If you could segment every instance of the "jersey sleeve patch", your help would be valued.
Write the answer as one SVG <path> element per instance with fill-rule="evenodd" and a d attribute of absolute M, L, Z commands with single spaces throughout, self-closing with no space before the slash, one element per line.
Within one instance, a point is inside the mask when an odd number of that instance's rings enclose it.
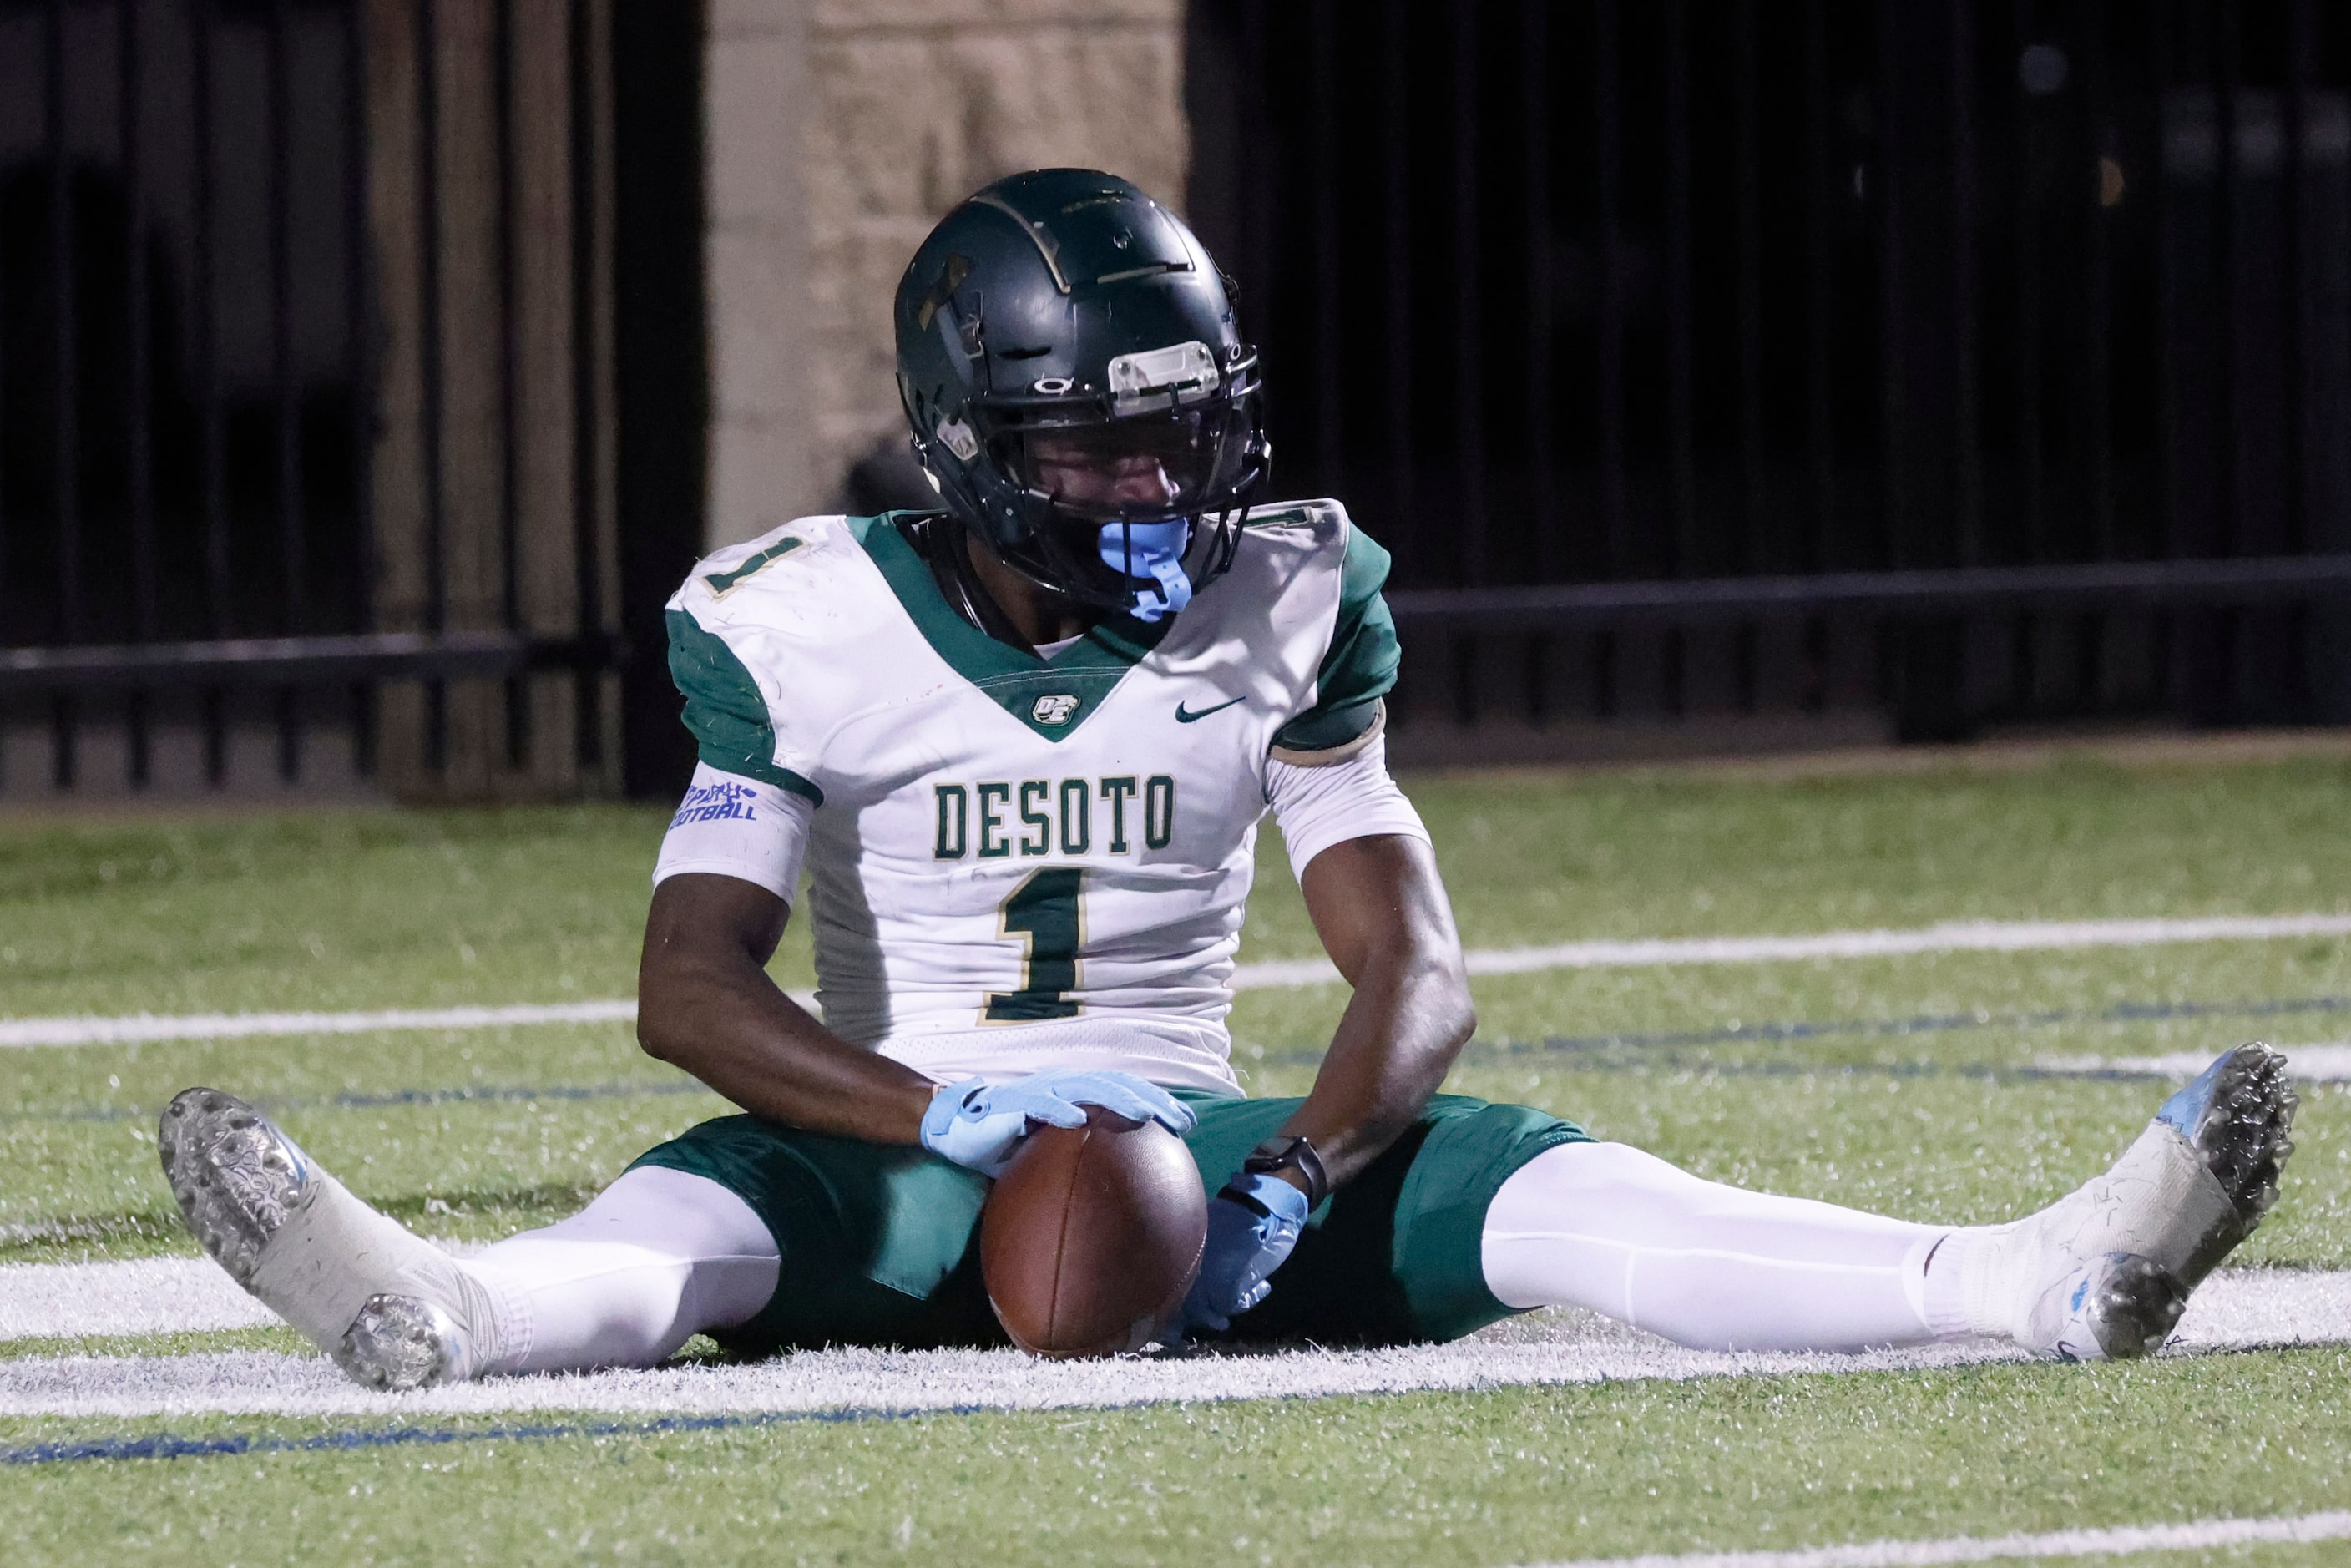
<path fill-rule="evenodd" d="M 766 699 L 742 661 L 722 638 L 704 628 L 687 610 L 673 608 L 666 612 L 669 643 L 668 660 L 673 679 L 685 700 L 684 722 L 696 740 L 700 760 L 714 769 L 776 786 L 821 805 L 823 792 L 815 783 L 775 762 L 776 737 Z"/>
<path fill-rule="evenodd" d="M 1276 747 L 1293 753 L 1310 753 L 1345 746 L 1364 736 L 1380 718 L 1382 699 L 1395 685 L 1400 652 L 1393 618 L 1380 591 L 1391 568 L 1391 554 L 1358 528 L 1350 527 L 1345 538 L 1339 605 L 1332 640 L 1318 673 L 1316 705 L 1284 726 L 1275 737 Z"/>
<path fill-rule="evenodd" d="M 726 875 L 760 886 L 789 903 L 794 899 L 814 806 L 806 798 L 758 780 L 718 771 L 705 762 L 698 764 L 691 784 L 663 841 L 653 877 L 656 885 L 676 874 L 694 873 Z"/>

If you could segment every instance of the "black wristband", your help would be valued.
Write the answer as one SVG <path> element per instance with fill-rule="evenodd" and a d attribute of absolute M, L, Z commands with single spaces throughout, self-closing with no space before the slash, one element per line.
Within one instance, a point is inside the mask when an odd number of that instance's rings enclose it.
<path fill-rule="evenodd" d="M 1271 1138 L 1261 1144 L 1244 1160 L 1243 1172 L 1253 1175 L 1270 1175 L 1294 1171 L 1304 1179 L 1309 1210 L 1318 1207 L 1329 1194 L 1330 1185 L 1322 1159 L 1309 1139 L 1301 1135 Z"/>

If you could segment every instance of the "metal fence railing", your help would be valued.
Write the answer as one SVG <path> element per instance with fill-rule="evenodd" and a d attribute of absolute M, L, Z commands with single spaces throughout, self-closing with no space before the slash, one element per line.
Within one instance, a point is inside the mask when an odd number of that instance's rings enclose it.
<path fill-rule="evenodd" d="M 1191 2 L 1187 68 L 1198 226 L 1238 277 L 1244 326 L 1264 350 L 1281 488 L 1339 494 L 1398 556 L 1394 603 L 1414 649 L 1399 720 L 1873 711 L 1923 737 L 2010 718 L 2170 715 L 2208 722 L 2351 719 L 2351 13 L 2309 1 L 1653 0 Z M 700 541 L 700 9 L 580 0 L 33 0 L 0 8 L 0 793 L 370 780 L 409 794 L 549 793 L 672 781 L 675 705 L 653 659 L 617 668 Z"/>
<path fill-rule="evenodd" d="M 1398 615 L 1419 642 L 1404 712 L 1568 716 L 1876 704 L 1919 737 L 2011 718 L 2172 713 L 2205 722 L 2351 718 L 2351 612 L 2336 566 L 2351 544 L 2351 14 L 2308 0 L 1984 5 L 1973 0 L 1591 0 L 1591 4 L 1196 0 L 1190 27 L 1196 219 L 1238 277 L 1244 326 L 1263 348 L 1283 490 L 1338 494 L 1397 555 Z M 2102 562 L 2162 592 L 2095 586 Z"/>
<path fill-rule="evenodd" d="M 225 784 L 240 778 L 376 779 L 405 791 L 560 790 L 609 774 L 614 660 L 606 5 L 597 0 L 469 5 L 445 0 L 50 0 L 1 10 L 0 157 L 0 790 Z"/>

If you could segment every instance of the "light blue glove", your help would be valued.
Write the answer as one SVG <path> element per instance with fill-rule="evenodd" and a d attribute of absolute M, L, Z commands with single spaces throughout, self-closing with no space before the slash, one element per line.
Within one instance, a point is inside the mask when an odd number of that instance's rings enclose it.
<path fill-rule="evenodd" d="M 1263 1173 L 1238 1173 L 1209 1205 L 1207 1239 L 1200 1270 L 1182 1307 L 1185 1329 L 1228 1330 L 1231 1318 L 1259 1304 L 1270 1291 L 1270 1275 L 1290 1255 L 1309 1215 L 1307 1195 L 1278 1176 Z"/>
<path fill-rule="evenodd" d="M 994 1082 L 977 1077 L 941 1087 L 934 1095 L 921 1124 L 921 1143 L 930 1151 L 993 1178 L 1003 1170 L 1033 1122 L 1067 1129 L 1084 1125 L 1087 1106 L 1098 1106 L 1133 1122 L 1154 1121 L 1180 1136 L 1193 1129 L 1195 1113 L 1158 1087 L 1124 1071 L 1061 1069 Z"/>

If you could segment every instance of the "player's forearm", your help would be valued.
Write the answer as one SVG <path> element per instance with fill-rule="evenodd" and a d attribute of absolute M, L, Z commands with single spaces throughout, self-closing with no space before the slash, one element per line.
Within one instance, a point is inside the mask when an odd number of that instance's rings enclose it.
<path fill-rule="evenodd" d="M 1390 1145 L 1417 1117 L 1474 1030 L 1475 1019 L 1458 934 L 1432 852 L 1425 839 L 1397 834 L 1376 834 L 1336 842 L 1314 857 L 1301 878 L 1302 892 L 1326 949 L 1353 990 L 1310 1096 L 1282 1130 L 1311 1140 L 1333 1185 L 1344 1184 Z"/>
<path fill-rule="evenodd" d="M 842 1040 L 783 994 L 764 968 L 779 942 L 789 912 L 781 898 L 750 883 L 727 876 L 689 873 L 672 876 L 657 885 L 649 915 L 639 978 L 639 1040 L 648 1053 L 680 1067 L 750 1113 L 787 1124 L 879 1142 L 914 1143 L 933 1085 L 914 1071 Z"/>
<path fill-rule="evenodd" d="M 1395 1142 L 1416 1120 L 1475 1030 L 1475 1015 L 1457 955 L 1413 950 L 1367 963 L 1331 1044 L 1311 1094 L 1281 1131 L 1311 1139 L 1333 1186 L 1343 1186 Z"/>
<path fill-rule="evenodd" d="M 878 1142 L 915 1143 L 934 1085 L 915 1071 L 840 1040 L 776 988 L 765 973 L 747 959 L 739 964 L 705 961 L 648 966 L 641 977 L 639 1037 L 648 1052 L 685 1071 L 748 1112 L 786 1124 Z"/>

